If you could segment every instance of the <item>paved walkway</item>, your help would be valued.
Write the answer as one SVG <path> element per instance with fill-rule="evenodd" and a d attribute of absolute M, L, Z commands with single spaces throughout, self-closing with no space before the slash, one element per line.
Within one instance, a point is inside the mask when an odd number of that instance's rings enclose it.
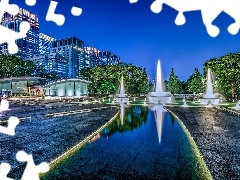
<path fill-rule="evenodd" d="M 16 136 L 9 136 L 4 134 L 0 134 L 0 163 L 5 162 L 9 163 L 12 168 L 11 172 L 9 173 L 9 177 L 16 179 L 20 178 L 27 163 L 20 163 L 15 159 L 17 151 L 23 150 L 29 154 L 32 154 L 36 165 L 44 161 L 49 162 L 57 157 L 70 148 L 77 144 L 110 120 L 118 111 L 118 108 L 111 108 L 106 105 L 97 104 L 95 105 L 88 105 L 67 107 L 57 107 L 52 109 L 48 108 L 33 106 L 10 106 L 10 111 L 4 113 L 1 119 L 8 119 L 9 116 L 14 115 L 18 115 L 22 117 L 32 117 L 24 119 L 16 128 Z M 52 116 L 46 117 L 45 114 L 72 110 L 70 111 L 89 108 L 89 109 L 97 107 L 108 107 L 105 109 L 101 109 L 101 115 L 97 109 L 90 112 L 86 112 L 55 117 Z"/>
<path fill-rule="evenodd" d="M 179 117 L 189 131 L 196 143 L 205 160 L 214 179 L 224 180 L 227 179 L 240 179 L 240 118 L 236 116 L 215 108 L 201 108 L 167 107 L 168 110 L 172 111 L 175 115 Z"/>

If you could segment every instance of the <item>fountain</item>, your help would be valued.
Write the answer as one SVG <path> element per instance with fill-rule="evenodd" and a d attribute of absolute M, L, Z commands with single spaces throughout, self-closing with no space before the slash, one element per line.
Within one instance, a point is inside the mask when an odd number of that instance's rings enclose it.
<path fill-rule="evenodd" d="M 240 108 L 240 99 L 236 104 L 236 105 L 235 109 L 239 110 Z"/>
<path fill-rule="evenodd" d="M 86 104 L 90 103 L 87 99 L 86 101 L 85 99 L 84 104 Z"/>
<path fill-rule="evenodd" d="M 211 101 L 210 100 L 206 106 L 207 107 L 212 107 Z"/>
<path fill-rule="evenodd" d="M 183 99 L 183 105 L 181 106 L 185 107 L 189 107 L 188 106 L 185 99 Z"/>
<path fill-rule="evenodd" d="M 96 98 L 93 102 L 95 103 L 99 102 Z"/>
<path fill-rule="evenodd" d="M 162 105 L 156 105 L 152 106 L 149 106 L 148 109 L 155 112 L 154 113 L 157 129 L 158 135 L 159 145 L 161 142 L 162 132 L 163 122 L 164 116 L 164 112 L 166 112 L 166 111 L 163 107 Z"/>
<path fill-rule="evenodd" d="M 123 76 L 121 76 L 120 85 L 119 90 L 120 88 L 119 92 L 120 90 L 119 94 L 116 95 L 116 100 L 117 102 L 121 102 L 125 103 L 129 101 L 129 98 L 125 96 L 127 95 L 124 94 L 125 91 L 124 88 Z"/>
<path fill-rule="evenodd" d="M 206 104 L 208 105 L 210 101 L 210 104 L 219 104 L 219 95 L 218 93 L 214 93 L 213 90 L 213 86 L 212 73 L 210 68 L 208 68 L 207 77 L 207 83 L 206 92 L 203 96 L 203 98 L 200 98 L 200 103 L 202 104 Z"/>
<path fill-rule="evenodd" d="M 162 82 L 161 71 L 160 60 L 158 60 L 157 71 L 156 79 L 155 88 L 154 92 L 150 92 L 147 97 L 149 102 L 152 103 L 156 104 L 160 103 L 164 104 L 166 103 L 170 103 L 172 101 L 172 97 L 171 93 L 167 92 L 165 92 L 163 91 Z"/>
<path fill-rule="evenodd" d="M 147 106 L 147 104 L 145 100 L 144 101 L 143 105 L 146 106 Z"/>

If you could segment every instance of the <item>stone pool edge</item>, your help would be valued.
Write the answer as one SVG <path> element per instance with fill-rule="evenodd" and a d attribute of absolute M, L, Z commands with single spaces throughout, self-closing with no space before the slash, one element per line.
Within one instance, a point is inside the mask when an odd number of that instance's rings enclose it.
<path fill-rule="evenodd" d="M 48 173 L 50 171 L 52 170 L 66 159 L 77 151 L 83 146 L 91 139 L 97 134 L 100 132 L 115 120 L 119 114 L 119 110 L 110 120 L 95 131 L 93 132 L 88 136 L 71 148 L 63 153 L 59 156 L 56 158 L 52 160 L 48 163 L 49 167 L 50 167 L 48 172 L 45 173 L 40 173 L 39 176 L 41 177 Z"/>
<path fill-rule="evenodd" d="M 203 176 L 201 176 L 205 179 L 213 180 L 213 178 L 207 165 L 203 157 L 203 156 L 200 151 L 194 140 L 189 131 L 179 117 L 174 113 L 166 107 L 164 108 L 169 112 L 174 116 L 175 116 L 178 121 L 182 127 L 188 138 L 193 151 L 197 158 L 197 159 L 199 166 L 198 166 L 201 171 L 202 173 L 203 171 Z"/>

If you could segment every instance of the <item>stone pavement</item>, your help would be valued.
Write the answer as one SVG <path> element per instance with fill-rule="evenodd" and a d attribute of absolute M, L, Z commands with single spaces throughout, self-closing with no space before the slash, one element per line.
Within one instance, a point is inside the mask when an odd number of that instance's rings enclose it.
<path fill-rule="evenodd" d="M 29 154 L 32 154 L 36 165 L 44 161 L 49 162 L 57 157 L 70 148 L 77 144 L 110 120 L 119 110 L 118 108 L 110 107 L 108 105 L 96 104 L 94 105 L 85 105 L 81 106 L 75 105 L 71 107 L 67 106 L 60 107 L 46 108 L 43 106 L 31 106 L 27 105 L 23 106 L 15 105 L 10 105 L 10 111 L 3 112 L 1 119 L 8 119 L 8 117 L 14 115 L 18 117 L 22 117 L 31 116 L 31 118 L 24 119 L 16 128 L 16 136 L 9 136 L 4 134 L 0 134 L 0 163 L 5 162 L 9 163 L 12 168 L 11 172 L 9 173 L 9 177 L 16 179 L 20 178 L 27 163 L 21 163 L 16 160 L 16 153 L 21 150 L 23 150 Z M 72 110 L 85 109 L 97 108 L 95 107 L 107 107 L 107 108 L 80 113 L 55 117 L 51 116 L 47 117 L 45 115 L 49 113 L 53 113 Z"/>
<path fill-rule="evenodd" d="M 240 179 L 240 118 L 237 116 L 221 110 L 214 108 L 208 108 L 200 107 L 196 108 L 188 107 L 167 107 L 167 109 L 174 113 L 181 120 L 188 130 L 193 138 L 203 156 L 210 171 L 214 179 L 224 180 L 227 179 Z"/>

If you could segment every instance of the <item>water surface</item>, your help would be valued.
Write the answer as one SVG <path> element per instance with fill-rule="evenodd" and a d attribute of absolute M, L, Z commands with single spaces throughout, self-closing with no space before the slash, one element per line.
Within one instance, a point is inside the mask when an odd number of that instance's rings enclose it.
<path fill-rule="evenodd" d="M 78 151 L 46 174 L 42 179 L 129 179 L 204 179 L 204 173 L 200 167 L 199 158 L 196 154 L 194 149 L 185 131 L 177 119 L 171 113 L 164 110 L 161 106 L 157 106 L 149 108 L 141 106 L 133 106 L 125 107 L 122 104 L 120 114 L 109 126 L 104 129 Z"/>

